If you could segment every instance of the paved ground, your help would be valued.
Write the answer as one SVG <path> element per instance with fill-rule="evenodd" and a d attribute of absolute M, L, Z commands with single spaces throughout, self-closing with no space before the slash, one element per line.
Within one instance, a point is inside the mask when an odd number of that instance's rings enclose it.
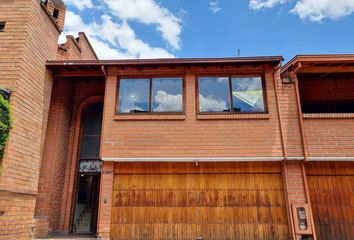
<path fill-rule="evenodd" d="M 62 239 L 73 240 L 77 239 L 82 240 L 89 240 L 98 239 L 95 235 L 89 234 L 79 234 L 75 235 L 67 235 L 53 236 L 45 238 L 41 238 L 35 239 L 33 240 L 53 240 Z"/>

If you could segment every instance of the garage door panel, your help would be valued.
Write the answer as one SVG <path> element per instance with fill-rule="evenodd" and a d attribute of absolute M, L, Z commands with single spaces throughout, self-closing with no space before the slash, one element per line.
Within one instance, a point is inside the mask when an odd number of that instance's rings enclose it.
<path fill-rule="evenodd" d="M 288 233 L 286 210 L 279 163 L 270 167 L 263 163 L 254 164 L 246 163 L 201 163 L 198 167 L 193 164 L 175 164 L 167 163 L 143 165 L 139 164 L 118 164 L 115 168 L 115 180 L 113 196 L 112 235 L 113 239 L 195 239 L 198 235 L 206 239 L 265 239 L 264 236 L 274 239 L 283 239 L 287 237 Z"/>
<path fill-rule="evenodd" d="M 188 207 L 195 207 L 199 205 L 198 195 L 198 191 L 194 190 L 145 190 L 136 189 L 132 190 L 124 189 L 126 190 L 115 190 L 113 198 L 113 206 L 132 207 L 138 206 L 149 207 L 159 206 L 162 207 L 179 207 L 183 206 Z"/>
<path fill-rule="evenodd" d="M 307 167 L 307 176 L 314 217 L 316 232 L 319 239 L 327 240 L 332 239 L 341 239 L 345 240 L 354 239 L 354 163 L 350 162 L 320 162 L 316 163 L 309 163 Z"/>
<path fill-rule="evenodd" d="M 123 224 L 113 228 L 112 233 L 113 239 L 118 239 L 122 240 L 131 239 L 142 240 L 140 239 L 149 240 L 164 239 L 168 240 L 170 239 L 183 240 L 187 240 L 194 239 L 197 234 L 197 230 L 198 226 L 197 224 L 177 224 L 173 225 L 169 224 L 161 224 L 157 225 L 153 224 Z"/>
<path fill-rule="evenodd" d="M 151 208 L 133 207 L 127 208 L 119 207 L 114 209 L 116 213 L 112 215 L 112 221 L 119 224 L 130 224 L 134 223 L 138 224 L 143 224 L 147 223 L 152 224 L 163 223 L 167 224 L 172 222 L 177 224 L 180 223 L 187 223 L 192 224 L 197 222 L 196 209 L 194 208 L 183 207 L 179 208 L 159 207 Z"/>
<path fill-rule="evenodd" d="M 223 239 L 227 240 L 231 239 L 235 240 L 240 239 L 262 239 L 273 240 L 286 239 L 287 233 L 288 235 L 287 229 L 287 225 L 279 226 L 272 224 L 256 224 L 258 225 L 250 224 L 241 224 L 237 225 L 229 224 L 206 224 L 204 228 L 201 229 L 201 233 L 204 239 L 208 239 L 218 240 Z"/>

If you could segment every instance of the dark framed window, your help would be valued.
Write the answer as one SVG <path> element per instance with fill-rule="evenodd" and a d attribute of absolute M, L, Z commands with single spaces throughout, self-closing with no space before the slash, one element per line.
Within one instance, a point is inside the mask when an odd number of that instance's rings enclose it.
<path fill-rule="evenodd" d="M 0 22 L 0 32 L 4 32 L 5 30 L 5 28 L 6 22 Z"/>
<path fill-rule="evenodd" d="M 179 77 L 162 77 L 160 78 L 133 78 L 131 79 L 123 78 L 119 80 L 118 93 L 117 113 L 120 114 L 145 113 L 183 113 L 183 79 Z"/>
<path fill-rule="evenodd" d="M 80 156 L 80 160 L 99 159 L 100 145 L 101 136 L 102 120 L 103 108 L 103 104 L 101 101 L 100 103 L 96 103 L 89 106 L 85 111 L 83 117 L 83 125 L 81 137 Z"/>
<path fill-rule="evenodd" d="M 55 8 L 53 11 L 53 16 L 56 20 L 59 16 L 59 10 Z"/>
<path fill-rule="evenodd" d="M 213 76 L 215 77 L 198 77 L 199 109 L 199 113 L 216 113 L 220 112 L 241 113 L 266 113 L 265 101 L 264 82 L 261 76 L 253 77 Z"/>
<path fill-rule="evenodd" d="M 302 112 L 306 114 L 307 113 L 354 113 L 354 100 L 341 100 L 337 101 L 308 101 L 302 102 Z"/>

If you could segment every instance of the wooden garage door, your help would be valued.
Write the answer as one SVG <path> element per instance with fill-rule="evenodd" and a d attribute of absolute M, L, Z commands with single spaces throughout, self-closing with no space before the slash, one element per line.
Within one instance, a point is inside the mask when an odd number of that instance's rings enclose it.
<path fill-rule="evenodd" d="M 307 176 L 315 223 L 317 238 L 320 240 L 330 240 L 334 239 L 349 240 L 354 239 L 354 163 L 315 162 L 317 163 L 310 163 L 307 167 Z"/>
<path fill-rule="evenodd" d="M 113 239 L 241 239 L 286 239 L 288 235 L 286 208 L 279 163 L 226 163 L 222 164 L 200 163 L 198 167 L 193 163 L 160 163 L 122 164 L 115 165 L 115 174 L 113 200 L 112 223 L 111 229 Z"/>

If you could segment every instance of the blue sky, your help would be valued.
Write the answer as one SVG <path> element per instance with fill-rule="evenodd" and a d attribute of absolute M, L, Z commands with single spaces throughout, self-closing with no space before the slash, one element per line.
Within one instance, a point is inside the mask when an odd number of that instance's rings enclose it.
<path fill-rule="evenodd" d="M 85 31 L 101 59 L 134 58 L 194 57 L 227 57 L 236 56 L 239 48 L 242 56 L 283 55 L 286 61 L 298 54 L 343 53 L 354 53 L 354 0 L 209 0 L 64 0 L 68 7 L 65 30 L 64 34 L 76 35 L 78 31 Z M 61 36 L 61 43 L 66 38 Z"/>

